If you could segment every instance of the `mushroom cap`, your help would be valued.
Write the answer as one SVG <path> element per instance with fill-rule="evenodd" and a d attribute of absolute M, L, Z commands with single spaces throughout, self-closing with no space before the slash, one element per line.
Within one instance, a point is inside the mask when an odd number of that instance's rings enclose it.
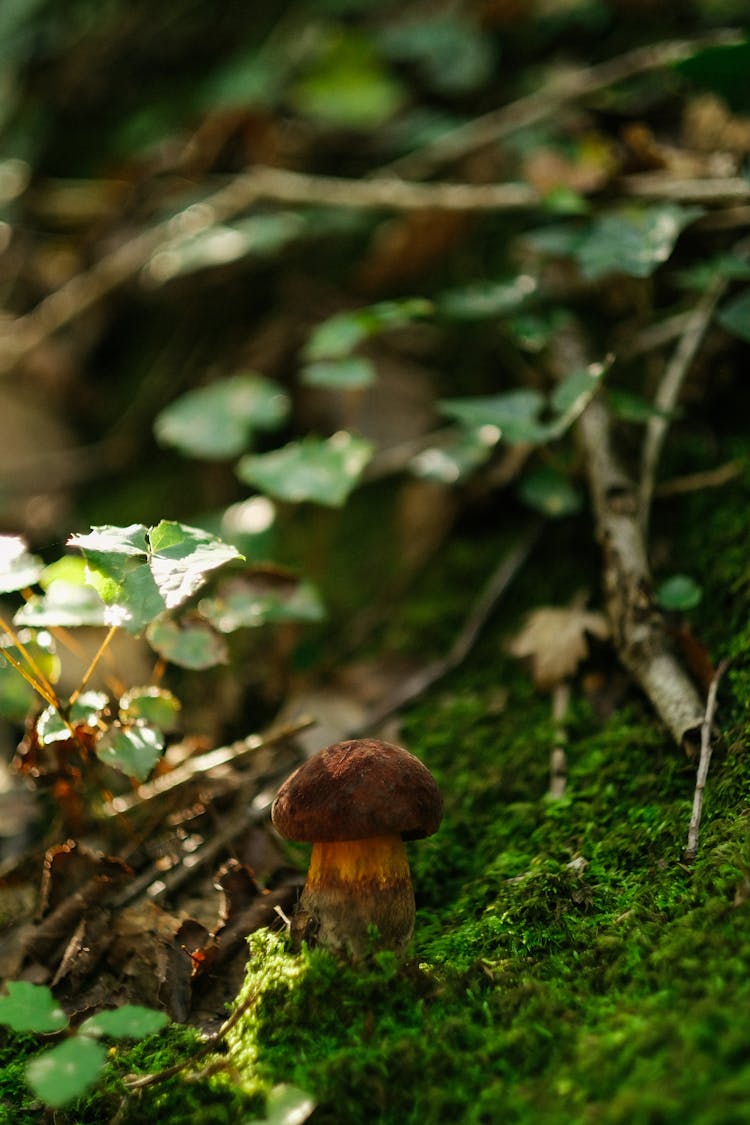
<path fill-rule="evenodd" d="M 282 785 L 272 805 L 272 820 L 281 837 L 302 842 L 336 842 L 388 835 L 398 835 L 407 840 L 433 835 L 441 821 L 443 802 L 437 783 L 424 765 L 412 754 L 400 747 L 373 738 L 334 743 L 301 765 Z"/>

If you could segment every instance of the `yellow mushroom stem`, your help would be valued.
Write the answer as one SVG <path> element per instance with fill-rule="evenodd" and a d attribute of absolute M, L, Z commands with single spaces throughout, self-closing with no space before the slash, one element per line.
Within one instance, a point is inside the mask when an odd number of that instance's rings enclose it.
<path fill-rule="evenodd" d="M 365 957 L 374 947 L 404 953 L 413 933 L 415 906 L 409 866 L 403 841 L 398 834 L 351 841 L 316 842 L 313 846 L 307 879 L 292 925 L 292 935 L 297 945 L 303 940 L 339 952 L 346 952 L 355 958 Z"/>

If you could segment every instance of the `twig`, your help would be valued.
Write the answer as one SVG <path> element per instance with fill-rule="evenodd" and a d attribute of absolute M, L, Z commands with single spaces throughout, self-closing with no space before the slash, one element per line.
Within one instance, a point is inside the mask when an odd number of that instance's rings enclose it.
<path fill-rule="evenodd" d="M 217 768 L 231 764 L 235 765 L 249 755 L 255 754 L 259 750 L 289 738 L 314 725 L 315 719 L 307 716 L 270 731 L 264 735 L 252 735 L 242 740 L 187 759 L 184 763 L 140 786 L 132 793 L 114 799 L 104 815 L 119 816 L 167 794 L 172 794 L 180 788 L 197 779 L 204 777 Z"/>
<path fill-rule="evenodd" d="M 665 624 L 651 596 L 651 582 L 645 539 L 640 521 L 636 486 L 620 465 L 613 449 L 611 412 L 601 396 L 596 396 L 576 424 L 576 431 L 584 453 L 592 498 L 597 535 L 603 551 L 603 585 L 614 641 L 620 660 L 645 693 L 678 744 L 690 746 L 702 720 L 703 709 L 695 688 L 669 645 Z M 586 366 L 589 361 L 588 349 L 580 328 L 571 324 L 558 334 L 555 349 L 559 375 Z"/>
<path fill-rule="evenodd" d="M 72 705 L 78 698 L 90 680 L 99 662 L 115 635 L 119 626 L 113 625 L 109 629 L 83 675 L 77 687 L 71 695 L 68 703 Z"/>
<path fill-rule="evenodd" d="M 742 460 L 732 460 L 713 469 L 701 471 L 686 475 L 663 482 L 655 487 L 654 494 L 655 498 L 664 498 L 723 486 L 740 475 L 746 467 Z"/>
<path fill-rule="evenodd" d="M 217 1031 L 206 1039 L 190 1057 L 161 1071 L 141 1076 L 131 1076 L 123 1079 L 124 1086 L 130 1091 L 135 1091 L 164 1081 L 175 1076 L 194 1064 L 197 1060 L 214 1051 L 247 1011 L 256 1003 L 261 994 L 264 985 L 270 973 L 270 969 L 265 969 L 255 986 L 240 1004 L 232 1012 Z"/>
<path fill-rule="evenodd" d="M 590 96 L 626 79 L 677 64 L 689 58 L 697 51 L 711 46 L 734 45 L 743 41 L 743 33 L 733 29 L 724 29 L 696 39 L 671 41 L 635 49 L 591 67 L 571 71 L 536 92 L 470 121 L 418 149 L 390 163 L 383 171 L 409 178 L 424 178 L 442 166 L 559 112 L 562 107 L 579 99 Z"/>
<path fill-rule="evenodd" d="M 742 203 L 750 199 L 750 182 L 740 177 L 723 177 L 717 176 L 685 179 L 676 177 L 660 172 L 634 174 L 619 178 L 616 183 L 617 188 L 625 195 L 654 200 L 667 200 L 717 205 Z"/>
<path fill-rule="evenodd" d="M 697 354 L 713 316 L 717 304 L 725 290 L 727 282 L 724 278 L 717 278 L 705 291 L 693 309 L 675 350 L 666 368 L 654 398 L 654 406 L 660 411 L 650 416 L 643 442 L 638 502 L 640 518 L 644 537 L 647 533 L 657 466 L 669 425 L 669 414 L 676 406 L 684 380 Z"/>
<path fill-rule="evenodd" d="M 555 686 L 552 697 L 553 745 L 550 755 L 550 782 L 548 794 L 550 799 L 559 799 L 564 796 L 567 779 L 567 756 L 565 748 L 568 738 L 565 722 L 570 702 L 570 680 L 563 680 Z"/>
<path fill-rule="evenodd" d="M 432 662 L 405 680 L 397 690 L 384 702 L 369 712 L 365 720 L 350 732 L 353 736 L 375 727 L 407 704 L 414 701 L 443 677 L 462 663 L 475 643 L 480 632 L 499 600 L 528 558 L 540 535 L 543 523 L 539 521 L 533 524 L 510 552 L 503 558 L 478 597 L 446 656 Z"/>
<path fill-rule="evenodd" d="M 730 661 L 725 659 L 720 663 L 713 676 L 709 686 L 705 713 L 701 728 L 701 745 L 691 817 L 689 825 L 684 858 L 688 862 L 694 860 L 697 853 L 704 794 L 712 753 L 712 745 L 711 736 L 719 683 Z"/>

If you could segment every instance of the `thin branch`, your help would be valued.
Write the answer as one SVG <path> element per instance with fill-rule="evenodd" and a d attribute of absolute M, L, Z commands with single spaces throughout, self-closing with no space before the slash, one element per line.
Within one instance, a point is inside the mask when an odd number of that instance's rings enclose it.
<path fill-rule="evenodd" d="M 703 708 L 695 688 L 670 646 L 663 618 L 651 597 L 652 583 L 648 564 L 646 543 L 640 521 L 636 486 L 620 465 L 613 446 L 611 413 L 602 396 L 596 396 L 576 424 L 576 432 L 584 453 L 592 500 L 597 534 L 603 553 L 603 585 L 614 641 L 620 660 L 645 693 L 678 744 L 690 745 L 702 722 Z M 587 343 L 579 326 L 571 325 L 558 334 L 555 344 L 557 373 L 561 375 L 587 365 L 590 360 Z"/>
<path fill-rule="evenodd" d="M 709 686 L 705 713 L 701 728 L 701 746 L 696 778 L 696 783 L 684 857 L 686 861 L 693 861 L 697 853 L 704 794 L 712 753 L 712 744 L 711 737 L 719 683 L 728 665 L 729 660 L 723 660 L 716 670 Z"/>
<path fill-rule="evenodd" d="M 750 199 L 750 182 L 740 177 L 726 177 L 678 178 L 662 172 L 633 174 L 619 178 L 616 187 L 625 195 L 646 199 L 721 205 L 742 203 Z"/>
<path fill-rule="evenodd" d="M 665 370 L 654 399 L 654 406 L 660 411 L 650 416 L 643 442 L 638 502 L 640 519 L 645 536 L 647 532 L 658 463 L 669 426 L 669 415 L 677 404 L 684 381 L 700 347 L 727 284 L 725 278 L 718 278 L 706 289 L 693 309 L 675 350 Z"/>
<path fill-rule="evenodd" d="M 25 659 L 31 671 L 24 668 L 22 664 L 5 649 L 3 649 L 1 655 L 46 702 L 57 710 L 60 711 L 60 702 L 54 689 L 9 624 L 0 615 L 0 627 L 6 634 Z"/>
<path fill-rule="evenodd" d="M 69 703 L 71 705 L 76 701 L 90 680 L 99 662 L 112 640 L 119 626 L 113 625 L 109 629 L 102 642 L 82 677 L 77 687 L 70 696 Z"/>
<path fill-rule="evenodd" d="M 438 681 L 461 664 L 467 657 L 498 601 L 526 562 L 539 537 L 543 525 L 541 521 L 533 524 L 515 546 L 501 561 L 480 593 L 449 651 L 445 656 L 430 663 L 405 680 L 401 685 L 387 700 L 370 711 L 365 720 L 349 733 L 354 736 L 376 727 L 393 714 L 422 695 Z"/>
<path fill-rule="evenodd" d="M 655 498 L 663 498 L 691 493 L 709 488 L 722 487 L 742 474 L 746 466 L 742 460 L 732 460 L 713 469 L 701 471 L 686 475 L 663 482 L 655 487 L 654 494 Z"/>
<path fill-rule="evenodd" d="M 678 40 L 637 48 L 617 57 L 590 67 L 571 71 L 546 85 L 540 90 L 474 119 L 387 165 L 383 173 L 417 179 L 427 177 L 438 168 L 499 140 L 521 129 L 559 113 L 564 106 L 604 90 L 627 79 L 678 64 L 705 47 L 739 44 L 745 37 L 739 30 L 723 29 L 693 40 Z"/>
<path fill-rule="evenodd" d="M 552 697 L 553 745 L 550 755 L 550 782 L 548 794 L 549 798 L 556 800 L 564 797 L 567 781 L 567 756 L 565 747 L 568 741 L 566 722 L 570 701 L 571 689 L 569 680 L 563 680 L 555 686 Z"/>

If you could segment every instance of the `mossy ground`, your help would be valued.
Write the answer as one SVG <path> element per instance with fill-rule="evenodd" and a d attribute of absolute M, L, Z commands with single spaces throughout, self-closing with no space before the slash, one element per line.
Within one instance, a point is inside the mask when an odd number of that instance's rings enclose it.
<path fill-rule="evenodd" d="M 129 1106 L 123 1121 L 252 1121 L 270 1087 L 287 1082 L 309 1092 L 318 1103 L 312 1121 L 323 1123 L 587 1123 L 730 1125 L 750 1122 L 750 787 L 749 528 L 747 479 L 716 495 L 700 494 L 680 502 L 680 528 L 664 566 L 688 571 L 704 586 L 704 597 L 690 624 L 715 657 L 734 657 L 720 692 L 719 724 L 697 859 L 690 867 L 682 861 L 696 768 L 674 747 L 643 700 L 630 692 L 605 719 L 580 690 L 575 693 L 569 723 L 569 776 L 566 797 L 553 803 L 546 797 L 552 728 L 548 698 L 535 692 L 524 670 L 505 653 L 504 641 L 526 607 L 571 597 L 583 579 L 573 545 L 586 535 L 584 526 L 555 529 L 514 589 L 513 610 L 487 628 L 471 660 L 404 715 L 403 739 L 433 770 L 445 794 L 446 817 L 438 836 L 409 846 L 419 911 L 412 958 L 401 967 L 387 954 L 357 968 L 345 967 L 320 950 L 290 955 L 281 935 L 255 934 L 246 988 L 259 992 L 231 1039 L 234 1073 L 192 1086 L 179 1078 L 154 1089 Z M 450 588 L 426 579 L 411 621 L 443 622 L 446 644 L 458 624 L 472 567 L 476 585 L 498 551 L 498 539 L 489 534 L 456 541 Z M 63 1119 L 86 1125 L 119 1105 L 116 1076 L 133 1069 L 158 1069 L 195 1048 L 176 1028 L 154 1054 L 153 1042 L 113 1062 L 103 1091 Z M 2 1124 L 42 1120 L 23 1088 L 17 1052 L 5 1067 Z M 547 559 L 560 560 L 551 574 Z"/>

